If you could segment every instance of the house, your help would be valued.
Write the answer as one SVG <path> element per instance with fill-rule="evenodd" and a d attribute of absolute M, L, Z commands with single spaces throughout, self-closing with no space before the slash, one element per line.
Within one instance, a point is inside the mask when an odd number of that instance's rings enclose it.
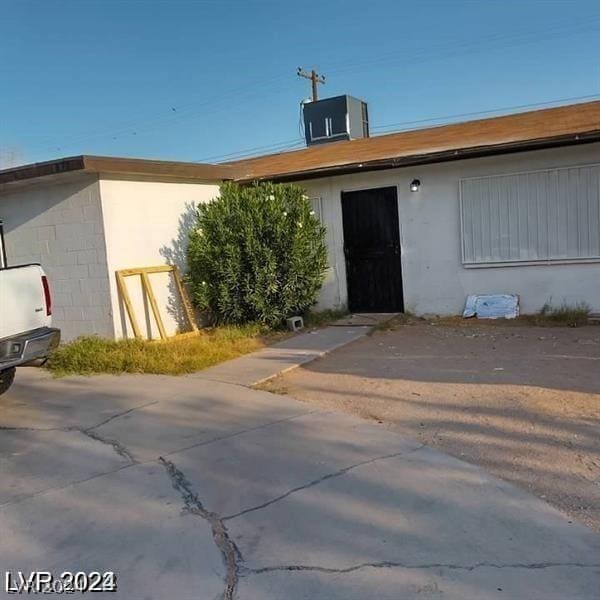
<path fill-rule="evenodd" d="M 220 183 L 230 176 L 230 168 L 223 166 L 81 156 L 0 171 L 0 217 L 4 222 L 6 254 L 9 264 L 40 262 L 48 274 L 52 291 L 54 324 L 62 329 L 62 340 L 69 340 L 84 334 L 96 334 L 111 338 L 132 337 L 132 329 L 118 291 L 115 274 L 117 270 L 170 263 L 184 267 L 187 232 L 194 220 L 194 206 L 217 196 Z M 169 274 L 152 275 L 153 287 L 167 333 L 172 334 L 182 327 L 181 310 L 175 305 L 177 296 Z M 141 326 L 149 337 L 159 336 L 138 279 L 130 278 L 128 289 Z"/>
<path fill-rule="evenodd" d="M 410 311 L 417 314 L 459 314 L 469 293 L 512 293 L 520 295 L 522 312 L 534 313 L 547 302 L 587 302 L 594 311 L 600 311 L 600 102 L 591 102 L 360 139 L 322 143 L 300 150 L 216 165 L 90 157 L 77 157 L 0 171 L 0 218 L 4 220 L 8 255 L 11 262 L 38 261 L 47 269 L 53 283 L 57 324 L 63 328 L 67 339 L 86 332 L 118 337 L 131 334 L 116 287 L 114 271 L 122 268 L 183 261 L 187 231 L 193 222 L 193 204 L 214 198 L 220 181 L 230 179 L 242 182 L 261 180 L 296 182 L 304 186 L 326 228 L 330 264 L 319 301 L 320 308 L 348 307 L 353 311 Z M 169 283 L 163 280 L 159 302 L 172 316 L 168 330 L 174 332 L 178 323 Z M 144 298 L 139 289 L 133 302 L 143 306 Z M 151 333 L 155 325 L 148 316 L 146 327 Z"/>
<path fill-rule="evenodd" d="M 469 293 L 512 293 L 520 295 L 522 312 L 535 313 L 547 302 L 587 302 L 595 312 L 600 310 L 600 101 L 348 141 L 316 145 L 300 151 L 250 159 L 231 164 L 238 180 L 264 179 L 301 182 L 316 201 L 328 230 L 330 269 L 319 301 L 323 307 L 349 306 L 352 311 L 408 310 L 417 314 L 459 314 Z"/>

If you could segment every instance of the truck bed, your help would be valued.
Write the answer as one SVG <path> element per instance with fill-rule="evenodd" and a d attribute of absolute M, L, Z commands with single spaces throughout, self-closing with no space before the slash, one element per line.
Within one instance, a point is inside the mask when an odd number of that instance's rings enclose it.
<path fill-rule="evenodd" d="M 36 264 L 31 264 L 0 269 L 0 339 L 11 337 L 30 331 L 51 326 L 51 314 L 50 297 L 44 273 L 40 265 Z"/>

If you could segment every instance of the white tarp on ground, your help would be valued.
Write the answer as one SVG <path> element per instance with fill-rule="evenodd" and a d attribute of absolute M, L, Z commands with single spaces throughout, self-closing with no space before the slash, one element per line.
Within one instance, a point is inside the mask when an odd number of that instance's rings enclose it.
<path fill-rule="evenodd" d="M 496 319 L 500 318 L 515 319 L 519 314 L 519 301 L 518 296 L 507 294 L 494 294 L 490 295 L 468 295 L 463 315 L 464 318 L 477 317 L 483 319 Z"/>

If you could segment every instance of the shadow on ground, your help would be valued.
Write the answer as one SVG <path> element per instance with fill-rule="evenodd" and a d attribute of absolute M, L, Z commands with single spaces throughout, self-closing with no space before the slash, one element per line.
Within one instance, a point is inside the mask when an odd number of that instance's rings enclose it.
<path fill-rule="evenodd" d="M 38 372 L 23 375 L 9 394 L 3 397 L 0 454 L 3 486 L 0 501 L 0 562 L 5 569 L 29 571 L 33 569 L 118 571 L 119 593 L 96 595 L 100 598 L 238 598 L 242 600 L 321 598 L 345 600 L 368 598 L 383 600 L 444 596 L 457 600 L 484 600 L 500 597 L 593 599 L 598 582 L 600 539 L 589 530 L 569 521 L 548 505 L 472 466 L 397 435 L 381 426 L 341 414 L 322 411 L 287 398 L 212 381 L 156 376 L 91 377 L 51 380 Z M 10 493 L 25 473 L 33 486 Z M 55 477 L 43 479 L 47 470 Z"/>
<path fill-rule="evenodd" d="M 283 392 L 323 407 L 339 409 L 387 424 L 396 430 L 461 458 L 482 466 L 499 476 L 522 486 L 600 532 L 600 328 L 593 326 L 574 329 L 564 328 L 471 326 L 458 328 L 439 325 L 419 324 L 403 326 L 395 331 L 377 333 L 267 384 L 266 389 Z"/>

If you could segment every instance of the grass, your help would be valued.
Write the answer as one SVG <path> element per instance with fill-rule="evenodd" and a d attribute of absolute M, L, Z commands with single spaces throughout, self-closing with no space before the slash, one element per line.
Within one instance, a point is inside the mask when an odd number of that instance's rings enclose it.
<path fill-rule="evenodd" d="M 177 375 L 195 372 L 219 363 L 254 351 L 289 336 L 291 332 L 271 330 L 259 325 L 252 324 L 241 326 L 223 326 L 202 329 L 196 336 L 186 336 L 162 342 L 130 339 L 116 341 L 96 336 L 85 336 L 60 346 L 50 357 L 45 366 L 56 376 L 128 373 Z M 308 313 L 304 318 L 306 327 L 322 327 L 346 315 L 345 311 L 328 310 Z"/>
<path fill-rule="evenodd" d="M 530 315 L 522 315 L 514 319 L 465 319 L 461 315 L 418 317 L 408 312 L 399 315 L 388 321 L 383 322 L 375 326 L 374 332 L 393 331 L 403 326 L 427 323 L 435 325 L 457 327 L 469 327 L 474 325 L 501 326 L 565 326 L 574 327 L 586 325 L 589 321 L 590 307 L 584 302 L 571 305 L 564 303 L 559 306 L 553 306 L 549 303 L 545 304 L 538 313 Z"/>
<path fill-rule="evenodd" d="M 545 304 L 537 315 L 533 315 L 528 318 L 536 325 L 554 325 L 576 327 L 588 324 L 588 319 L 591 309 L 586 303 L 582 302 L 572 306 L 564 303 L 559 306 L 553 306 L 549 303 Z"/>
<path fill-rule="evenodd" d="M 75 374 L 89 375 L 103 373 L 144 373 L 176 375 L 194 372 L 219 363 L 259 349 L 269 343 L 280 338 L 285 334 L 269 331 L 257 325 L 238 326 L 225 326 L 202 330 L 197 336 L 177 338 L 163 342 L 139 340 L 123 340 L 115 341 L 95 336 L 88 336 L 79 338 L 58 348 L 51 356 L 45 366 L 56 376 Z"/>

